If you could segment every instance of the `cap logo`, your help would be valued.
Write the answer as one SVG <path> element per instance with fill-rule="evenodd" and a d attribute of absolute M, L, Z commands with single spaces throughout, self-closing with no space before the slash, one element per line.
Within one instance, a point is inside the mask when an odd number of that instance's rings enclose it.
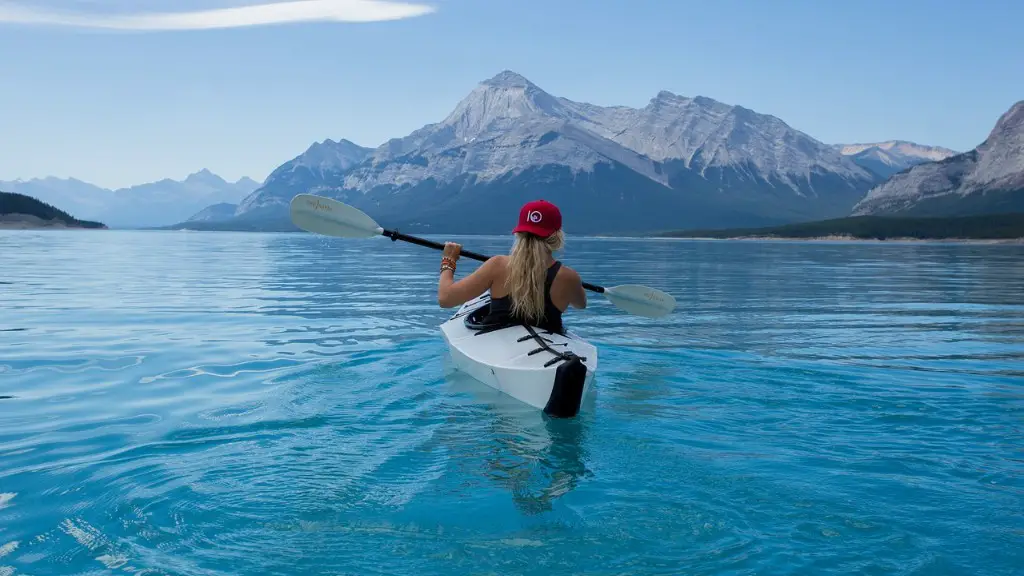
<path fill-rule="evenodd" d="M 528 213 L 528 220 L 532 223 L 536 224 L 542 221 L 542 214 L 538 211 L 535 210 Z"/>

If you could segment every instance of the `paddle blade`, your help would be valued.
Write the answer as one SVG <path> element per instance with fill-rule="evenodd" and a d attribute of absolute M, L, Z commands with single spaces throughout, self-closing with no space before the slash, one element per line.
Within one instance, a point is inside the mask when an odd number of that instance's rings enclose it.
<path fill-rule="evenodd" d="M 671 295 L 659 290 L 640 285 L 622 285 L 604 289 L 603 293 L 611 303 L 628 313 L 651 318 L 659 318 L 671 313 L 675 307 L 675 299 Z"/>
<path fill-rule="evenodd" d="M 382 234 L 383 230 L 375 221 L 362 211 L 334 199 L 308 194 L 298 194 L 290 202 L 291 219 L 295 225 L 307 231 L 330 236 L 350 238 L 367 238 Z"/>

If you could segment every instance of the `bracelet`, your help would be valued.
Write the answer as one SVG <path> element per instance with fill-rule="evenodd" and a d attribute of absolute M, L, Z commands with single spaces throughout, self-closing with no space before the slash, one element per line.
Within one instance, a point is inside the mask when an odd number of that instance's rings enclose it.
<path fill-rule="evenodd" d="M 442 273 L 446 270 L 451 270 L 454 275 L 455 269 L 455 267 L 446 263 L 444 264 L 443 264 L 440 270 L 441 274 Z"/>

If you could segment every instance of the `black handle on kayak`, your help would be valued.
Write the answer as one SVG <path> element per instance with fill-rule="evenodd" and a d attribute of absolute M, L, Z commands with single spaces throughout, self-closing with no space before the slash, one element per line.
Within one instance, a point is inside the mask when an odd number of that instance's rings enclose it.
<path fill-rule="evenodd" d="M 389 238 L 393 241 L 400 240 L 425 247 L 443 251 L 444 244 L 404 234 L 397 231 L 384 229 L 382 235 Z M 487 261 L 491 257 L 466 250 L 460 250 L 460 255 L 468 258 L 482 262 Z M 605 290 L 603 287 L 583 282 L 583 288 L 602 294 Z"/>

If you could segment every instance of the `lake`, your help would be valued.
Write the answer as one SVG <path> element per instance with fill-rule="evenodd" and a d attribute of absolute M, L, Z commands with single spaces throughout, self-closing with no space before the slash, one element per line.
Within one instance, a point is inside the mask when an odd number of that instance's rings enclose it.
<path fill-rule="evenodd" d="M 745 242 L 569 238 L 562 259 L 595 285 L 644 284 L 673 293 L 679 306 L 671 316 L 655 320 L 628 316 L 592 293 L 588 310 L 567 312 L 569 327 L 600 347 L 596 391 L 573 420 L 550 420 L 451 370 L 437 326 L 451 313 L 435 304 L 440 252 L 385 239 L 339 240 L 314 235 L 119 231 L 0 232 L 0 397 L 0 468 L 0 575 L 43 574 L 915 574 L 1019 574 L 1024 563 L 1024 247 L 925 243 Z M 510 237 L 462 237 L 465 249 L 490 254 L 508 250 Z M 477 265 L 463 258 L 458 276 Z"/>

